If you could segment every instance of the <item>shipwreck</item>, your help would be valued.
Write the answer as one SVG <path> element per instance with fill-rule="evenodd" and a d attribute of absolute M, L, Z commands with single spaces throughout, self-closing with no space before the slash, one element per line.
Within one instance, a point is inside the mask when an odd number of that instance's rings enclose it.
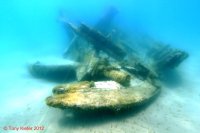
<path fill-rule="evenodd" d="M 161 76 L 167 71 L 175 68 L 188 57 L 187 52 L 174 48 L 170 46 L 154 40 L 146 41 L 141 40 L 140 46 L 128 37 L 122 38 L 118 33 L 122 33 L 119 28 L 117 31 L 113 23 L 113 18 L 117 15 L 118 11 L 114 8 L 111 8 L 97 24 L 93 27 L 83 23 L 78 26 L 63 19 L 62 22 L 71 40 L 69 44 L 69 48 L 65 51 L 62 57 L 79 63 L 75 65 L 64 64 L 60 65 L 48 65 L 38 62 L 28 65 L 29 72 L 35 77 L 47 79 L 58 79 L 64 81 L 64 83 L 59 84 L 52 89 L 52 95 L 46 98 L 46 105 L 53 107 L 62 109 L 85 110 L 83 111 L 92 110 L 99 110 L 106 109 L 114 111 L 123 110 L 132 107 L 142 105 L 158 95 L 162 87 L 160 83 L 162 80 Z M 141 58 L 141 54 L 146 54 L 146 59 Z M 143 48 L 143 51 L 139 50 Z"/>

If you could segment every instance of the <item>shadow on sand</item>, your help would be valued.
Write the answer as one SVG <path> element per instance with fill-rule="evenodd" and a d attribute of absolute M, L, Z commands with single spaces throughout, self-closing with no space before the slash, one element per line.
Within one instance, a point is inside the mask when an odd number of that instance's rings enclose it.
<path fill-rule="evenodd" d="M 163 84 L 164 85 L 169 88 L 175 88 L 182 85 L 184 81 L 182 77 L 184 77 L 180 74 L 182 73 L 176 70 L 169 70 L 165 72 L 164 71 L 162 78 L 161 76 L 161 80 Z"/>

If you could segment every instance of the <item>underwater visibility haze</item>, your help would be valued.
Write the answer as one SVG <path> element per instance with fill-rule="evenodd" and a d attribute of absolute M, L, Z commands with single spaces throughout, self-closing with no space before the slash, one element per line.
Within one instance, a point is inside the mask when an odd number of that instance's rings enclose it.
<path fill-rule="evenodd" d="M 139 0 L 126 0 L 122 1 L 118 0 L 41 0 L 9 0 L 5 1 L 1 0 L 0 5 L 0 81 L 0 103 L 1 107 L 0 114 L 0 132 L 5 133 L 10 132 L 71 133 L 110 133 L 114 132 L 125 133 L 176 133 L 180 132 L 191 133 L 198 133 L 200 129 L 200 121 L 199 117 L 200 111 L 200 81 L 199 77 L 200 71 L 200 54 L 199 50 L 200 38 L 200 1 L 196 0 Z"/>

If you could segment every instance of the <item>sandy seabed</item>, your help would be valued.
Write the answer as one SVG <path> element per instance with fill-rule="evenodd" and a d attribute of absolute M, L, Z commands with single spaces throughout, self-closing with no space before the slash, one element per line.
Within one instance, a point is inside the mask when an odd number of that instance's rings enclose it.
<path fill-rule="evenodd" d="M 27 63 L 30 59 L 29 54 L 17 54 L 13 53 L 13 55 L 8 57 L 4 56 L 4 62 L 0 67 L 1 74 L 0 75 L 1 82 L 0 87 L 0 100 L 1 105 L 0 114 L 0 133 L 16 132 L 25 133 L 33 133 L 31 132 L 40 133 L 182 133 L 180 132 L 189 133 L 199 133 L 200 127 L 200 84 L 200 80 L 199 76 L 200 72 L 200 66 L 198 56 L 197 54 L 193 54 L 178 68 L 182 78 L 177 81 L 177 85 L 170 86 L 164 85 L 160 95 L 148 105 L 137 109 L 132 109 L 122 113 L 111 114 L 106 112 L 81 114 L 73 113 L 68 110 L 64 111 L 46 106 L 45 102 L 45 98 L 51 94 L 52 88 L 58 83 L 54 83 L 39 79 L 34 78 L 27 72 Z"/>

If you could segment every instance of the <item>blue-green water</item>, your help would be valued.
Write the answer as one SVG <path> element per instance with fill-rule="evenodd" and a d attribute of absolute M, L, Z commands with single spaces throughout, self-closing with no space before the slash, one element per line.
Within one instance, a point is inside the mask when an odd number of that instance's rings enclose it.
<path fill-rule="evenodd" d="M 86 0 L 82 1 L 78 0 L 31 0 L 27 1 L 23 0 L 9 0 L 5 1 L 1 0 L 0 5 L 0 73 L 0 103 L 1 107 L 0 114 L 0 132 L 34 132 L 33 130 L 29 131 L 19 131 L 5 130 L 4 127 L 35 126 L 44 126 L 44 129 L 36 132 L 60 133 L 69 132 L 84 132 L 109 133 L 113 132 L 140 133 L 175 133 L 180 132 L 197 133 L 200 129 L 200 122 L 199 118 L 200 110 L 200 87 L 199 89 L 200 82 L 199 78 L 200 70 L 200 55 L 199 51 L 200 37 L 200 2 L 197 0 L 169 0 L 165 1 L 161 0 L 142 0 L 138 1 L 134 0 Z M 156 101 L 147 108 L 138 113 L 118 114 L 115 116 L 98 116 L 92 115 L 82 116 L 72 119 L 68 116 L 64 116 L 62 111 L 57 109 L 49 108 L 45 105 L 44 99 L 51 94 L 51 89 L 56 83 L 36 79 L 29 75 L 27 68 L 27 63 L 33 60 L 42 59 L 48 62 L 56 62 L 48 59 L 51 57 L 56 60 L 57 58 L 61 59 L 64 51 L 68 46 L 69 42 L 66 32 L 59 18 L 62 13 L 66 16 L 69 21 L 76 23 L 83 22 L 93 27 L 110 6 L 117 8 L 118 14 L 114 20 L 117 24 L 130 34 L 139 33 L 143 33 L 176 48 L 183 49 L 189 53 L 190 57 L 177 68 L 180 71 L 183 82 L 179 86 L 173 87 L 164 87 L 162 92 Z"/>

